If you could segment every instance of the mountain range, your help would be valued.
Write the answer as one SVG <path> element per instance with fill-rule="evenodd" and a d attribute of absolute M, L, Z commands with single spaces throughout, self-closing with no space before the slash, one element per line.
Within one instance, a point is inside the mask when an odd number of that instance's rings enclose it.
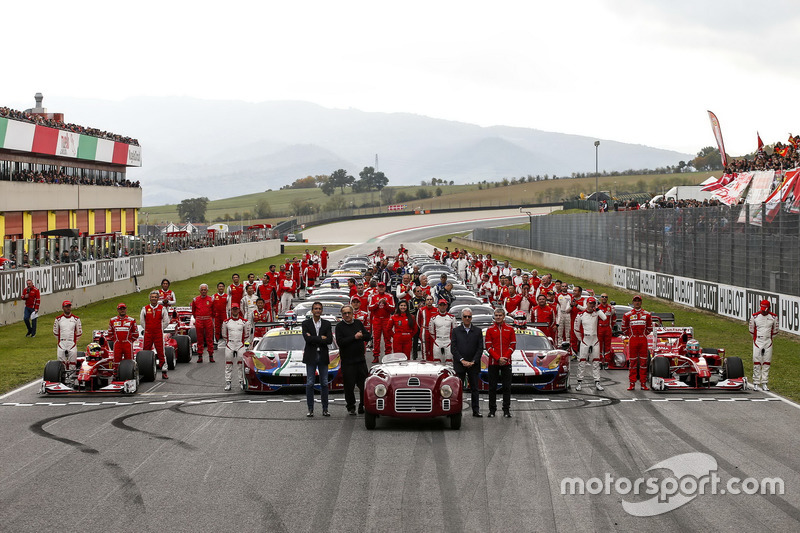
<path fill-rule="evenodd" d="M 143 168 L 129 170 L 129 178 L 143 183 L 145 205 L 176 203 L 186 198 L 204 196 L 213 199 L 277 189 L 307 175 L 328 174 L 341 167 L 356 177 L 364 166 L 374 166 L 378 155 L 378 169 L 386 174 L 391 185 L 411 185 L 434 177 L 463 183 L 540 174 L 565 176 L 575 172 L 592 172 L 595 167 L 594 138 L 525 128 L 501 126 L 486 127 L 405 113 L 366 112 L 353 109 L 330 109 L 309 102 L 287 101 L 259 102 L 201 100 L 187 97 L 144 97 L 115 101 L 60 99 L 59 108 L 48 111 L 65 113 L 65 120 L 137 138 L 143 147 Z M 599 150 L 599 169 L 607 171 L 661 167 L 692 159 L 691 154 L 601 139 Z"/>

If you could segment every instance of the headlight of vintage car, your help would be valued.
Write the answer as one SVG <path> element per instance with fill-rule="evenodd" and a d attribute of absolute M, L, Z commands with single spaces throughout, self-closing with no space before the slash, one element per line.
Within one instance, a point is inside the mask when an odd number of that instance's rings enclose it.
<path fill-rule="evenodd" d="M 385 385 L 383 384 L 378 384 L 377 386 L 376 384 L 374 391 L 376 396 L 381 398 L 384 397 L 387 393 L 387 389 Z"/>
<path fill-rule="evenodd" d="M 453 392 L 451 387 L 450 386 L 450 385 L 445 384 L 441 386 L 440 392 L 442 397 L 445 398 L 449 398 L 451 397 Z"/>

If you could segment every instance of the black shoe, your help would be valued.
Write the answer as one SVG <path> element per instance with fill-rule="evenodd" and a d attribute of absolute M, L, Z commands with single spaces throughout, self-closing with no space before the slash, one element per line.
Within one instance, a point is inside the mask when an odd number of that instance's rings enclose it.
<path fill-rule="evenodd" d="M 481 413 L 477 412 L 473 412 L 472 416 L 478 418 L 484 417 L 483 416 Z"/>
<path fill-rule="evenodd" d="M 32 335 L 31 333 L 31 338 L 33 338 L 37 335 L 34 333 Z"/>
<path fill-rule="evenodd" d="M 314 416 L 314 415 L 313 411 L 309 411 L 308 413 L 307 411 L 306 417 L 310 418 Z"/>
<path fill-rule="evenodd" d="M 364 414 L 365 412 L 364 406 L 363 405 L 359 405 L 358 408 L 358 414 Z"/>
<path fill-rule="evenodd" d="M 487 416 L 489 418 L 493 418 L 495 417 L 495 413 L 494 411 L 490 411 Z"/>
<path fill-rule="evenodd" d="M 349 415 L 354 416 L 356 415 L 356 409 L 355 407 L 351 407 L 347 409 L 349 414 Z"/>
<path fill-rule="evenodd" d="M 203 359 L 202 356 L 199 356 L 196 362 L 199 363 L 203 363 Z"/>
<path fill-rule="evenodd" d="M 209 362 L 211 363 L 215 363 L 214 357 L 213 356 L 209 356 Z"/>
<path fill-rule="evenodd" d="M 327 410 L 323 410 L 322 416 L 325 417 L 329 417 L 331 416 L 329 412 Z"/>
<path fill-rule="evenodd" d="M 511 418 L 512 416 L 509 410 L 504 410 L 503 413 L 503 417 L 506 418 Z"/>
<path fill-rule="evenodd" d="M 26 338 L 31 336 L 31 335 L 30 333 L 26 333 L 26 337 L 25 335 Z"/>

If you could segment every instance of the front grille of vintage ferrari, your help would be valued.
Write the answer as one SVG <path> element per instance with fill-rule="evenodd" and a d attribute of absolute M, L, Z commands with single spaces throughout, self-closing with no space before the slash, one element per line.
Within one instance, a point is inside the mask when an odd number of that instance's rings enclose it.
<path fill-rule="evenodd" d="M 413 412 L 426 413 L 432 411 L 432 391 L 429 389 L 398 389 L 395 394 L 395 412 Z"/>

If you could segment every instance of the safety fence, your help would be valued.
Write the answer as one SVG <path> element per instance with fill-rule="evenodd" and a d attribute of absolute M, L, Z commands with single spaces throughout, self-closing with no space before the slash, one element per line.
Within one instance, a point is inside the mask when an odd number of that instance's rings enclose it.
<path fill-rule="evenodd" d="M 474 240 L 491 242 L 655 272 L 795 296 L 800 296 L 800 216 L 782 209 L 769 213 L 775 217 L 761 222 L 762 205 L 743 204 L 731 207 L 712 207 L 681 209 L 660 209 L 534 217 L 531 230 L 475 229 L 473 235 Z"/>

